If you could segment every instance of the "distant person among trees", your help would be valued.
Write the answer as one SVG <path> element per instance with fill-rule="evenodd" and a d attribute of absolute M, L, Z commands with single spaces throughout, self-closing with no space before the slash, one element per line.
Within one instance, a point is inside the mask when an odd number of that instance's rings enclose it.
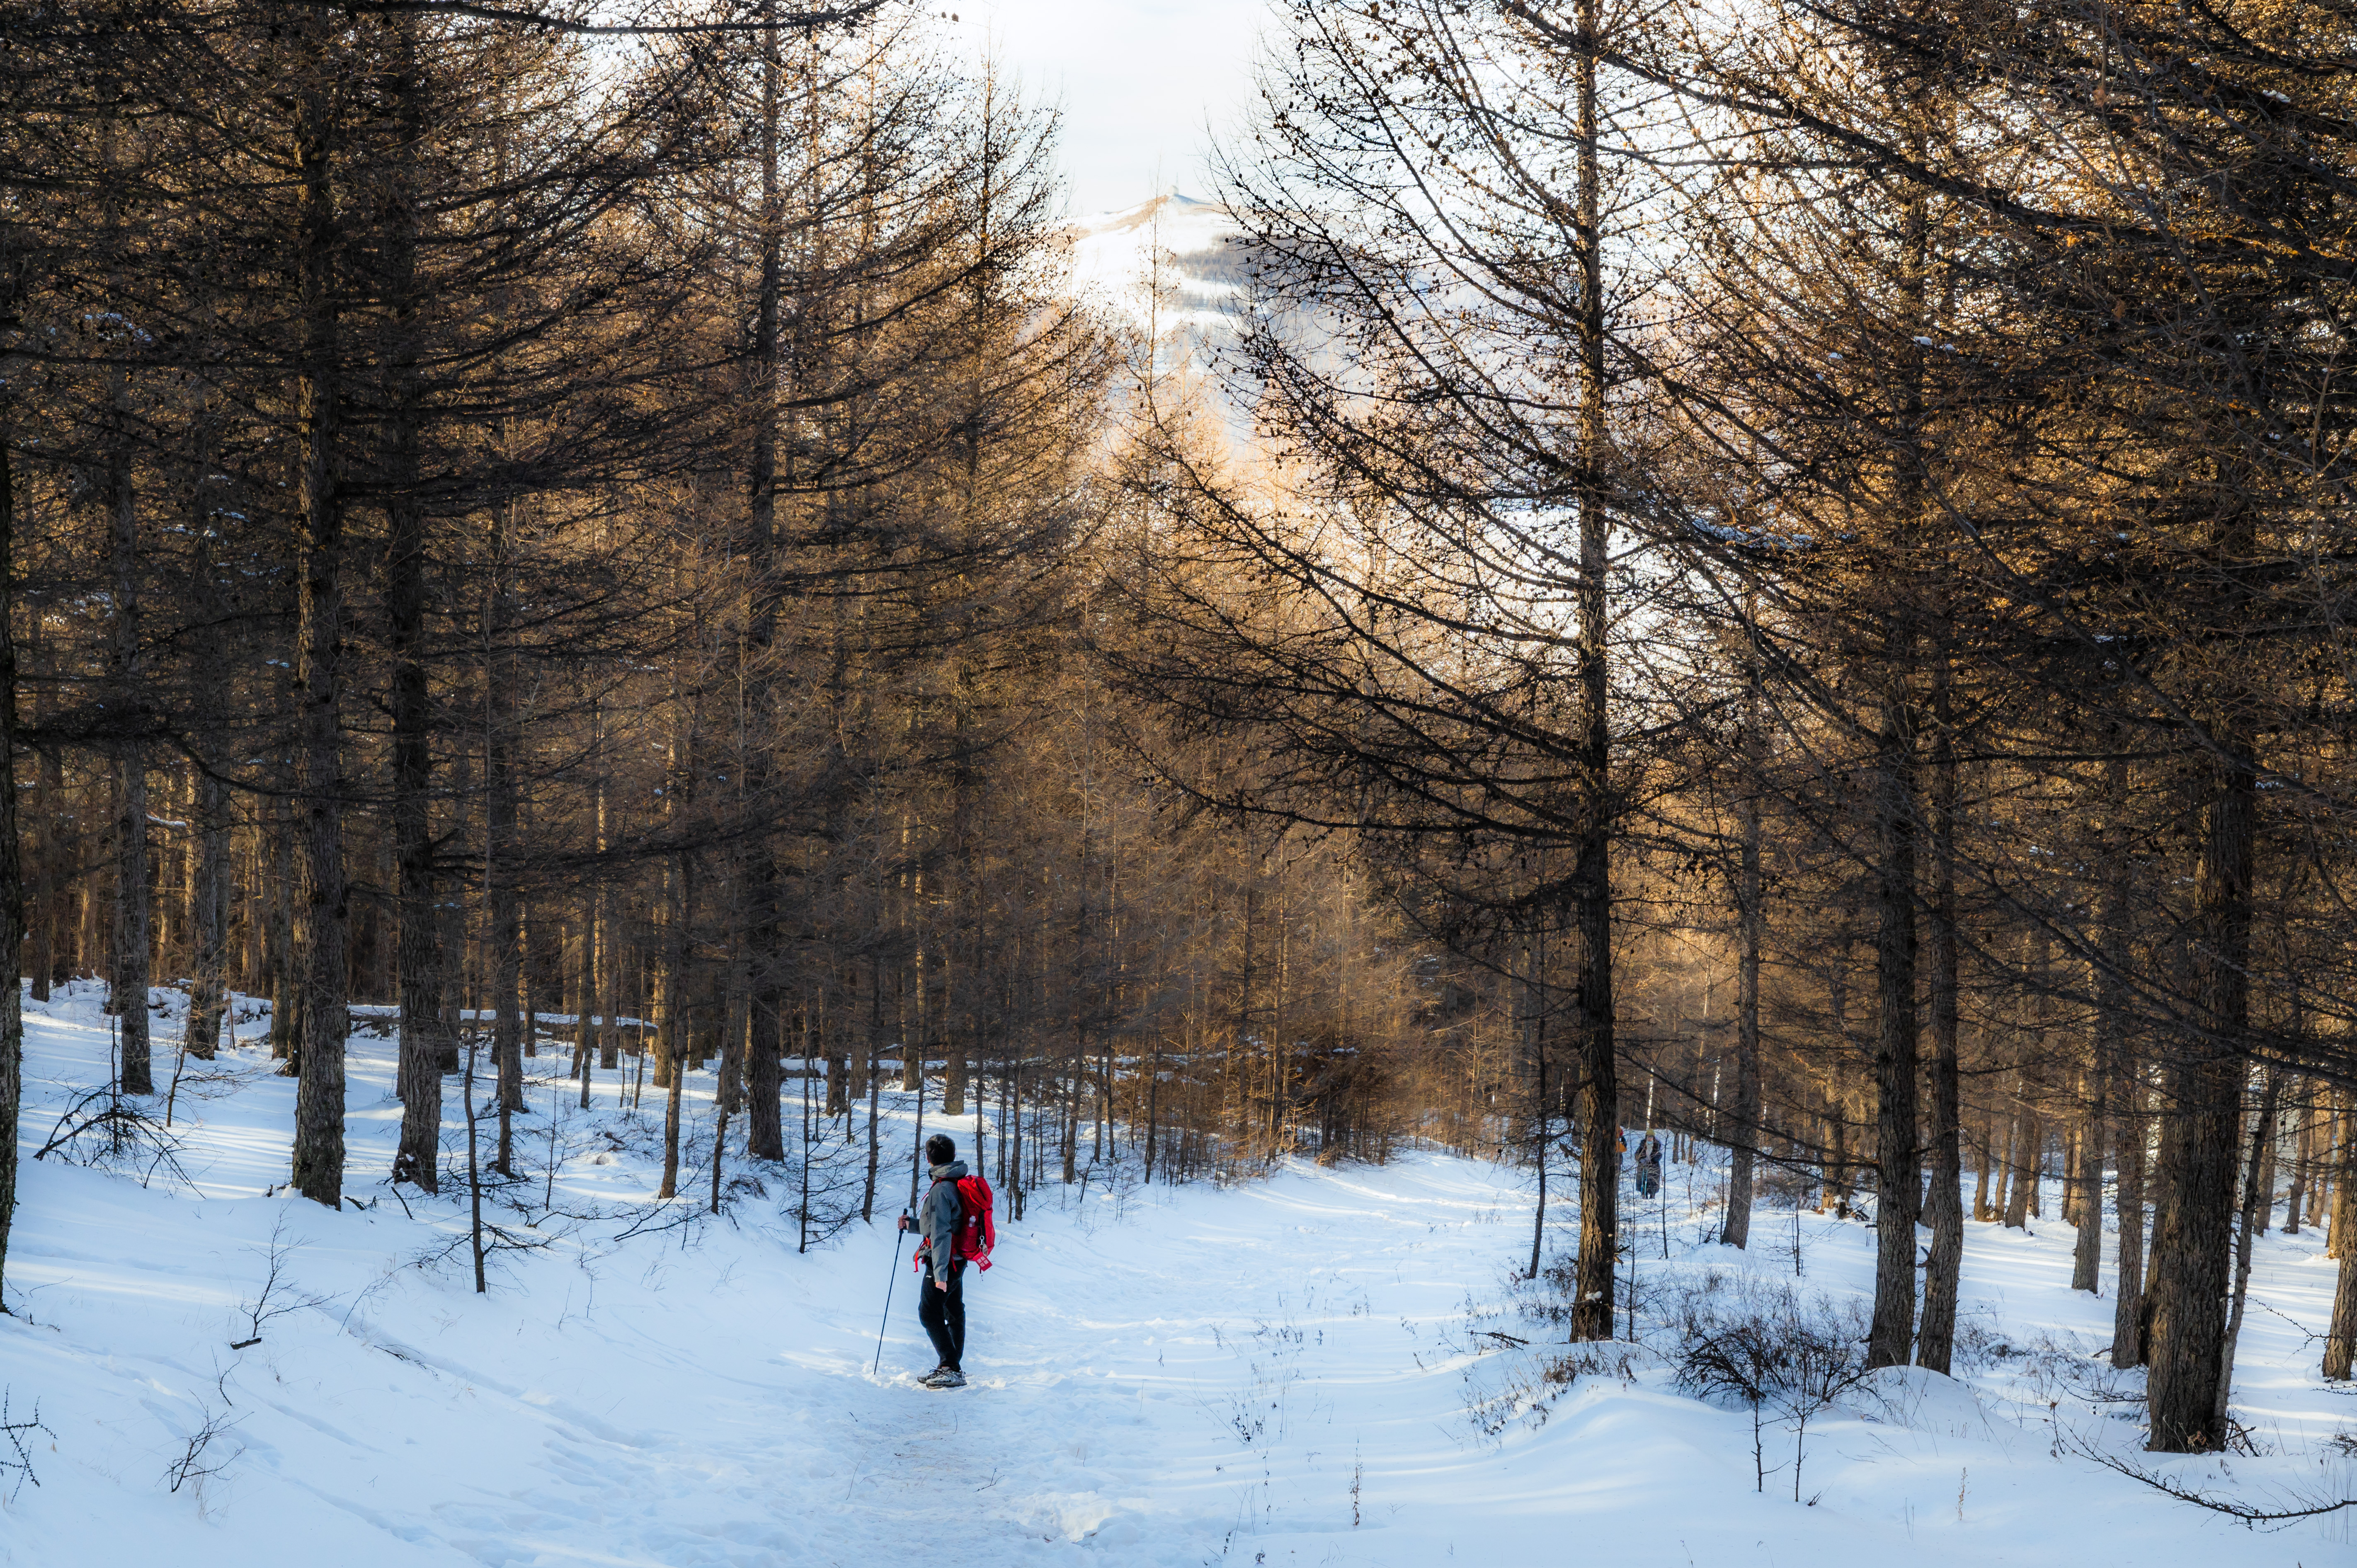
<path fill-rule="evenodd" d="M 961 1363 L 967 1336 L 962 1279 L 969 1261 L 987 1271 L 996 1233 L 991 1214 L 993 1196 L 986 1181 L 956 1157 L 956 1144 L 948 1135 L 937 1133 L 926 1140 L 924 1153 L 932 1182 L 920 1201 L 913 1222 L 905 1215 L 900 1223 L 920 1236 L 915 1261 L 924 1277 L 919 1316 L 937 1353 L 939 1365 L 919 1380 L 931 1389 L 955 1389 L 965 1385 Z"/>
<path fill-rule="evenodd" d="M 1651 1197 L 1656 1195 L 1661 1186 L 1663 1157 L 1663 1147 L 1657 1136 L 1649 1131 L 1639 1144 L 1635 1157 L 1637 1191 L 1641 1197 Z"/>

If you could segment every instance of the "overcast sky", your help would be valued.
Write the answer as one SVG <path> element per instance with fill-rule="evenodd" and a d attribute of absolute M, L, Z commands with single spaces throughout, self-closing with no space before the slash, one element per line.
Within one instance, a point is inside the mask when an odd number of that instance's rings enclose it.
<path fill-rule="evenodd" d="M 1194 196 L 1207 193 L 1203 166 L 1206 123 L 1224 128 L 1248 108 L 1255 37 L 1270 14 L 1268 0 L 942 0 L 978 46 L 986 35 L 1029 91 L 1060 97 L 1066 112 L 1062 153 L 1075 216 L 1135 205 L 1155 193 L 1157 164 L 1162 183 Z"/>

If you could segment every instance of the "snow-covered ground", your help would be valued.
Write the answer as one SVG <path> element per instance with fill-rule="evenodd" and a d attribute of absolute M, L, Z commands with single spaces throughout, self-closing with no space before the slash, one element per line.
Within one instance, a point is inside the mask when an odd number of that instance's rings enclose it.
<path fill-rule="evenodd" d="M 870 1372 L 896 1237 L 882 1224 L 802 1255 L 777 1197 L 740 1197 L 727 1220 L 649 1224 L 651 1122 L 623 1116 L 605 1074 L 597 1112 L 564 1113 L 545 1249 L 499 1255 L 487 1295 L 473 1293 L 459 1196 L 402 1204 L 382 1185 L 396 1121 L 390 1039 L 356 1036 L 350 1101 L 353 1210 L 282 1196 L 294 1086 L 249 1047 L 174 1108 L 188 1184 L 31 1161 L 72 1088 L 106 1081 L 108 1033 L 87 988 L 29 1010 L 26 1179 L 0 1326 L 0 1379 L 13 1420 L 40 1413 L 27 1447 L 38 1486 L 0 1476 L 0 1562 L 11 1564 L 1432 1564 L 1518 1561 L 1665 1564 L 2328 1564 L 2357 1560 L 2345 1514 L 2265 1534 L 2171 1500 L 2064 1450 L 2065 1435 L 2134 1454 L 2133 1406 L 2096 1402 L 2112 1303 L 2067 1291 L 2071 1231 L 2050 1219 L 2026 1236 L 1973 1225 L 1964 1281 L 1971 1386 L 1921 1387 L 1824 1413 L 1807 1431 L 1800 1503 L 1782 1467 L 1758 1490 L 1749 1417 L 1680 1393 L 1653 1350 L 1618 1348 L 1569 1384 L 1546 1380 L 1550 1330 L 1521 1311 L 1508 1275 L 1529 1251 L 1530 1197 L 1516 1173 L 1423 1154 L 1378 1168 L 1292 1166 L 1264 1184 L 1142 1189 L 1127 1179 L 1039 1194 L 1026 1222 L 1003 1226 L 996 1269 L 969 1284 L 973 1387 L 935 1394 L 909 1380 L 929 1364 L 903 1252 L 878 1372 Z M 2357 1401 L 2325 1390 L 2313 1371 L 2332 1272 L 2306 1236 L 2262 1241 L 2236 1399 L 2266 1456 L 2169 1462 L 2180 1481 L 2251 1499 L 2357 1487 L 2330 1436 L 2357 1424 Z M 1795 1283 L 1789 1211 L 1764 1212 L 1749 1255 L 1699 1243 L 1717 1190 L 1708 1167 L 1671 1166 L 1667 1200 L 1631 1210 L 1643 1314 L 1720 1274 L 1854 1298 L 1871 1273 L 1870 1230 L 1804 1215 Z M 529 1169 L 544 1180 L 554 1085 L 533 1090 Z M 904 1196 L 910 1122 L 894 1098 L 887 1190 Z M 1789 1466 L 1794 1435 L 1772 1428 L 1760 1462 Z M 688 1144 L 708 1145 L 708 1098 L 696 1094 Z M 464 1147 L 453 1082 L 446 1144 Z M 275 1250 L 280 1283 L 257 1309 Z"/>

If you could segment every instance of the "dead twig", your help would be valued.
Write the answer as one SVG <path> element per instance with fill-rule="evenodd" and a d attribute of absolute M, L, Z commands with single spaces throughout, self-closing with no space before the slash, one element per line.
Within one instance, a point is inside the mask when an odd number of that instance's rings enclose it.
<path fill-rule="evenodd" d="M 265 1254 L 265 1275 L 256 1297 L 241 1303 L 240 1309 L 249 1319 L 249 1337 L 231 1342 L 230 1348 L 241 1350 L 262 1342 L 264 1324 L 288 1314 L 329 1304 L 327 1297 L 305 1294 L 290 1294 L 290 1283 L 285 1276 L 286 1262 L 297 1247 L 285 1241 L 284 1215 L 275 1222 Z"/>
<path fill-rule="evenodd" d="M 2357 1506 L 2357 1498 L 2334 1498 L 2294 1497 L 2292 1507 L 2265 1508 L 2186 1485 L 2168 1476 L 2106 1451 L 2059 1423 L 2056 1435 L 2061 1447 L 2183 1503 L 2236 1519 L 2254 1530 L 2278 1530 L 2300 1520 L 2321 1517 Z"/>
<path fill-rule="evenodd" d="M 0 1436 L 5 1436 L 13 1451 L 13 1457 L 0 1454 L 0 1475 L 15 1477 L 7 1495 L 11 1502 L 27 1481 L 38 1487 L 39 1483 L 32 1466 L 27 1442 L 28 1434 L 38 1433 L 48 1435 L 54 1444 L 56 1434 L 40 1422 L 38 1401 L 29 1417 L 20 1420 L 12 1418 L 7 1391 L 0 1389 Z"/>

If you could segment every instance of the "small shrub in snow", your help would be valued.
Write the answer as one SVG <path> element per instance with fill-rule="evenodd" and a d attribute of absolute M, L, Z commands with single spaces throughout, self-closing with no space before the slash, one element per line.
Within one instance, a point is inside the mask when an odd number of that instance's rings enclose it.
<path fill-rule="evenodd" d="M 1574 1343 L 1544 1363 L 1544 1377 L 1548 1383 L 1567 1386 L 1583 1378 L 1609 1378 L 1625 1384 L 1635 1382 L 1641 1363 L 1651 1359 L 1646 1346 L 1627 1341 L 1596 1341 Z"/>
<path fill-rule="evenodd" d="M 283 1214 L 276 1221 L 264 1254 L 264 1275 L 255 1295 L 241 1302 L 239 1310 L 246 1319 L 243 1334 L 231 1344 L 231 1349 L 242 1350 L 262 1342 L 265 1326 L 278 1317 L 328 1305 L 328 1298 L 294 1289 L 288 1275 L 288 1264 L 299 1244 L 287 1241 Z"/>
<path fill-rule="evenodd" d="M 1794 1436 L 1793 1497 L 1800 1501 L 1806 1430 L 1811 1420 L 1858 1385 L 1866 1377 L 1867 1317 L 1857 1304 L 1818 1296 L 1805 1299 L 1785 1283 L 1725 1280 L 1711 1274 L 1685 1288 L 1675 1316 L 1672 1360 L 1679 1385 L 1706 1399 L 1743 1408 L 1751 1416 L 1756 1489 L 1765 1492 L 1765 1428 L 1774 1423 L 1790 1427 Z"/>
<path fill-rule="evenodd" d="M 1999 1366 L 2015 1350 L 2008 1337 L 2000 1332 L 1985 1309 L 1960 1317 L 1954 1334 L 1952 1359 L 1953 1374 L 1961 1378 L 1978 1377 Z"/>
<path fill-rule="evenodd" d="M 1577 1257 L 1570 1253 L 1561 1253 L 1544 1266 L 1537 1281 L 1523 1281 L 1517 1272 L 1510 1284 L 1510 1294 L 1520 1312 L 1532 1322 L 1561 1326 L 1570 1324 L 1577 1285 Z M 1623 1268 L 1616 1283 L 1615 1322 L 1631 1312 L 1640 1322 L 1653 1322 L 1664 1306 L 1665 1276 L 1641 1268 L 1632 1273 Z"/>
<path fill-rule="evenodd" d="M 185 1487 L 195 1493 L 202 1509 L 208 1485 L 245 1452 L 242 1445 L 231 1436 L 239 1422 L 229 1413 L 225 1377 L 218 1385 L 223 1403 L 218 1408 L 208 1402 L 203 1405 L 201 1422 L 184 1438 L 182 1451 L 167 1469 L 164 1478 L 169 1491 L 178 1495 Z"/>

